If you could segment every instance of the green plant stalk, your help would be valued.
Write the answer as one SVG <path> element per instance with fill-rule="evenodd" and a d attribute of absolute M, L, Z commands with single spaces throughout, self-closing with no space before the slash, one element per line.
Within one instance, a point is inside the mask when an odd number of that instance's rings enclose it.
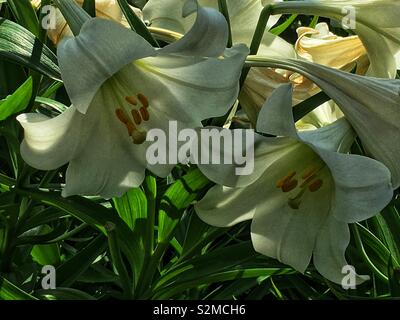
<path fill-rule="evenodd" d="M 261 44 L 262 38 L 263 38 L 268 21 L 272 12 L 272 8 L 270 4 L 269 6 L 264 7 L 260 14 L 260 15 L 252 41 L 250 47 L 250 55 L 256 55 Z M 242 74 L 240 80 L 240 87 L 242 87 L 246 79 L 251 67 L 247 66 L 245 66 L 242 71 Z"/>
<path fill-rule="evenodd" d="M 118 241 L 117 237 L 115 233 L 115 225 L 111 222 L 106 224 L 105 228 L 108 236 L 109 249 L 113 263 L 118 273 L 123 291 L 124 295 L 123 295 L 125 299 L 131 299 L 133 294 L 133 282 L 130 278 L 122 258 L 121 252 L 118 245 Z"/>
<path fill-rule="evenodd" d="M 226 1 L 227 0 L 218 0 L 219 11 L 223 14 L 226 20 L 228 25 L 228 29 L 229 33 L 227 47 L 232 47 L 233 43 L 232 38 L 232 32 L 230 18 L 228 7 Z"/>

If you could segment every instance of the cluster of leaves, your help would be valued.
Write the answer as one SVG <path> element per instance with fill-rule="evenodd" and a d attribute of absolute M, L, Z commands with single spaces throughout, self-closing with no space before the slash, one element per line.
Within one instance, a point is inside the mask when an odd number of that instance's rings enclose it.
<path fill-rule="evenodd" d="M 61 198 L 60 191 L 66 168 L 48 172 L 37 171 L 25 164 L 18 153 L 23 132 L 14 119 L 17 113 L 39 109 L 50 114 L 60 112 L 69 102 L 61 81 L 54 51 L 39 23 L 40 19 L 27 0 L 9 0 L 2 6 L 0 17 L 0 148 L 0 299 L 105 299 L 109 298 L 128 299 L 311 299 L 388 298 L 400 295 L 400 276 L 398 268 L 400 261 L 400 202 L 397 198 L 380 214 L 364 223 L 352 225 L 352 240 L 348 252 L 348 261 L 356 266 L 359 273 L 371 275 L 371 280 L 349 291 L 327 281 L 311 268 L 303 275 L 273 260 L 255 253 L 249 237 L 249 223 L 244 223 L 229 229 L 212 227 L 205 224 L 193 212 L 192 203 L 203 196 L 211 184 L 195 167 L 177 167 L 167 179 L 158 179 L 148 174 L 142 187 L 130 191 L 122 197 L 109 200 L 81 197 Z M 50 264 L 56 268 L 56 289 L 43 290 L 41 285 L 42 267 Z M 301 20 L 293 16 L 283 18 L 274 32 L 289 34 L 287 28 Z M 297 108 L 309 111 L 320 103 L 315 97 Z M 362 147 L 354 146 L 354 153 L 362 153 Z M 86 1 L 85 8 L 91 9 L 90 1 Z M 120 0 L 122 5 L 127 5 L 126 0 Z"/>

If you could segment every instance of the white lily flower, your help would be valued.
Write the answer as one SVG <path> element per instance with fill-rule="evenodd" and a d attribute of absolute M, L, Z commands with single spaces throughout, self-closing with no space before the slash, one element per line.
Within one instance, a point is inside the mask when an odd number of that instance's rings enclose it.
<path fill-rule="evenodd" d="M 332 18 L 340 22 L 355 18 L 351 23 L 355 24 L 354 30 L 362 41 L 367 51 L 371 65 L 368 72 L 370 76 L 395 78 L 397 69 L 395 55 L 399 53 L 400 49 L 400 21 L 398 18 L 400 11 L 400 2 L 397 0 L 307 0 L 305 1 L 294 1 L 279 3 L 274 6 L 273 12 L 277 14 L 286 13 L 311 14 Z M 269 1 L 264 1 L 264 5 L 270 5 Z"/>
<path fill-rule="evenodd" d="M 255 153 L 255 169 L 253 175 L 246 177 L 235 177 L 235 166 L 223 165 L 217 166 L 199 165 L 200 170 L 207 176 L 219 184 L 211 189 L 202 200 L 195 205 L 195 209 L 200 218 L 208 224 L 221 227 L 228 227 L 246 220 L 252 220 L 251 229 L 251 238 L 256 251 L 285 263 L 303 273 L 309 264 L 313 255 L 313 264 L 323 276 L 334 282 L 341 283 L 343 276 L 342 267 L 346 265 L 345 252 L 350 240 L 348 224 L 369 218 L 377 213 L 389 203 L 393 195 L 389 170 L 378 161 L 362 156 L 337 153 L 338 150 L 347 152 L 353 140 L 354 135 L 351 128 L 344 118 L 322 128 L 313 131 L 297 132 L 293 120 L 291 98 L 292 89 L 290 84 L 279 87 L 266 103 L 259 116 L 258 131 L 279 136 L 272 138 L 257 135 Z"/>
<path fill-rule="evenodd" d="M 357 62 L 357 73 L 364 74 L 369 66 L 369 62 L 367 58 L 366 51 L 362 44 L 361 40 L 356 36 L 350 37 L 340 37 L 329 31 L 329 26 L 325 23 L 318 23 L 315 28 L 301 27 L 297 29 L 298 37 L 295 47 L 296 52 L 299 57 L 308 61 L 322 64 L 331 67 L 351 71 Z M 293 105 L 297 104 L 314 95 L 320 91 L 320 90 L 313 82 L 301 75 L 288 71 L 266 68 L 252 68 L 249 73 L 240 95 L 240 102 L 250 121 L 255 125 L 258 113 L 265 101 L 280 85 L 291 82 L 294 86 L 293 99 Z"/>
<path fill-rule="evenodd" d="M 368 61 L 367 56 L 367 52 L 358 36 L 341 37 L 336 35 L 330 31 L 328 25 L 325 23 L 318 23 L 315 28 L 305 27 L 301 27 L 297 29 L 298 39 L 295 45 L 295 49 L 298 56 L 308 61 L 339 69 L 352 69 L 354 64 L 355 63 L 359 64 L 363 62 Z"/>
<path fill-rule="evenodd" d="M 100 195 L 106 198 L 121 195 L 129 189 L 141 185 L 146 167 L 163 178 L 170 172 L 171 166 L 149 166 L 144 155 L 149 144 L 146 140 L 146 133 L 153 128 L 159 128 L 168 134 L 169 120 L 178 120 L 178 128 L 201 127 L 201 120 L 225 114 L 235 101 L 239 88 L 238 80 L 248 48 L 241 44 L 225 51 L 227 26 L 223 16 L 219 12 L 207 10 L 199 7 L 197 20 L 192 30 L 181 40 L 162 49 L 156 50 L 137 34 L 112 21 L 101 19 L 91 19 L 84 24 L 78 36 L 64 41 L 58 46 L 58 56 L 62 77 L 73 106 L 52 120 L 37 114 L 24 114 L 17 118 L 25 130 L 25 139 L 21 146 L 22 158 L 33 167 L 45 170 L 55 169 L 69 162 L 63 196 L 76 194 Z M 188 2 L 188 10 L 197 9 L 195 0 Z"/>
<path fill-rule="evenodd" d="M 400 152 L 399 126 L 400 120 L 400 80 L 376 78 L 356 75 L 320 65 L 291 59 L 285 61 L 251 56 L 248 60 L 268 62 L 264 65 L 288 69 L 300 73 L 312 81 L 334 100 L 360 137 L 367 152 L 374 158 L 385 164 L 391 170 L 393 187 L 397 189 L 400 185 L 400 167 L 398 159 Z"/>
<path fill-rule="evenodd" d="M 184 34 L 190 29 L 194 21 L 194 17 L 182 17 L 182 13 L 181 9 L 186 0 L 149 0 L 143 9 L 143 13 L 144 19 L 150 23 L 151 27 L 161 28 Z M 263 5 L 261 0 L 227 0 L 233 43 L 243 43 L 250 46 Z M 294 51 L 291 45 L 284 40 L 266 31 L 259 50 L 260 54 L 276 57 L 295 57 Z M 218 10 L 218 0 L 199 0 L 200 5 Z M 279 20 L 280 16 L 276 15 L 269 18 L 267 29 L 273 26 Z M 280 2 L 282 0 L 268 0 L 268 3 Z"/>

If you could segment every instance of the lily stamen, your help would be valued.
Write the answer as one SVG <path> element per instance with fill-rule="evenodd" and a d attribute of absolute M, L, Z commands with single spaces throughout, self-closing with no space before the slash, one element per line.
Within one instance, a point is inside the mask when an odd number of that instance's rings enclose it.
<path fill-rule="evenodd" d="M 303 189 L 293 198 L 289 198 L 288 201 L 288 205 L 293 209 L 298 210 L 300 208 L 301 200 L 306 190 L 307 189 Z"/>
<path fill-rule="evenodd" d="M 135 123 L 138 125 L 140 125 L 142 121 L 142 118 L 140 113 L 136 109 L 132 109 L 134 110 L 131 110 L 131 113 Z"/>
<path fill-rule="evenodd" d="M 312 184 L 310 184 L 308 188 L 310 192 L 315 192 L 319 190 L 319 188 L 320 190 L 323 184 L 323 180 L 319 179 L 315 180 Z"/>
<path fill-rule="evenodd" d="M 296 179 L 292 179 L 294 180 L 289 180 L 285 181 L 285 182 L 281 188 L 284 193 L 287 193 L 293 190 L 297 187 L 298 183 L 298 180 Z"/>
<path fill-rule="evenodd" d="M 133 96 L 128 96 L 126 97 L 125 98 L 126 102 L 127 102 L 132 105 L 135 106 L 138 104 L 137 99 Z"/>
<path fill-rule="evenodd" d="M 144 108 L 148 108 L 149 106 L 149 102 L 146 96 L 140 93 L 137 96 L 139 100 L 143 106 Z"/>
<path fill-rule="evenodd" d="M 276 186 L 278 188 L 282 188 L 284 185 L 286 183 L 292 179 L 296 174 L 296 172 L 295 171 L 291 171 L 290 173 L 283 178 L 277 181 Z"/>
<path fill-rule="evenodd" d="M 142 118 L 144 121 L 148 121 L 150 119 L 150 115 L 146 107 L 142 107 L 141 109 L 140 107 L 140 114 Z"/>

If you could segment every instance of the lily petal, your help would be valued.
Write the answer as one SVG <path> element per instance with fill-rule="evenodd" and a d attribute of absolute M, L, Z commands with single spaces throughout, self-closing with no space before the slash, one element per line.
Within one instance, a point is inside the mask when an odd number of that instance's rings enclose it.
<path fill-rule="evenodd" d="M 391 184 L 391 178 L 390 171 L 382 163 L 366 157 L 355 155 L 347 155 L 326 151 L 322 149 L 315 150 L 328 165 L 335 183 L 335 194 L 336 202 L 334 210 L 334 215 L 338 220 L 349 223 L 365 220 L 375 215 L 387 205 L 391 201 L 393 194 L 393 188 Z"/>
<path fill-rule="evenodd" d="M 126 65 L 135 60 L 156 54 L 152 46 L 134 32 L 125 28 L 114 22 L 102 19 L 95 18 L 90 20 L 84 24 L 79 35 L 77 37 L 64 40 L 59 46 L 57 51 L 60 68 L 64 83 L 70 98 L 76 109 L 85 114 L 96 93 L 104 82 Z"/>
<path fill-rule="evenodd" d="M 267 170 L 269 166 L 283 157 L 298 146 L 292 139 L 284 137 L 278 138 L 270 138 L 254 134 L 254 145 L 250 146 L 254 149 L 254 169 L 250 175 L 238 175 L 236 171 L 237 167 L 231 164 L 225 164 L 221 162 L 220 164 L 210 164 L 199 162 L 197 166 L 207 178 L 221 185 L 231 187 L 245 187 L 255 182 Z M 251 151 L 247 149 L 248 145 L 247 137 L 244 131 L 239 129 L 235 130 L 212 128 L 226 134 L 232 136 L 234 131 L 241 132 L 240 136 L 242 140 L 241 139 L 240 145 L 235 139 L 234 143 L 235 147 L 233 155 L 231 151 L 223 148 L 219 150 L 212 149 L 208 150 L 208 154 L 212 154 L 220 153 L 220 159 L 236 159 L 236 153 L 249 156 Z M 204 148 L 204 143 L 201 139 L 196 143 L 200 147 Z M 242 147 L 239 151 L 236 147 L 239 145 Z M 233 136 L 239 137 L 238 133 Z M 204 152 L 203 148 L 199 153 Z M 210 129 L 208 126 L 204 129 Z"/>
<path fill-rule="evenodd" d="M 273 92 L 260 111 L 257 123 L 257 130 L 262 132 L 279 136 L 288 136 L 297 139 L 298 137 L 291 110 L 287 111 L 287 106 L 292 106 L 292 84 L 288 83 L 280 86 Z"/>
<path fill-rule="evenodd" d="M 267 181 L 279 181 L 283 172 L 289 172 L 298 166 L 300 161 L 306 159 L 311 155 L 312 151 L 302 144 L 300 150 L 290 153 L 290 158 L 288 157 L 277 162 L 270 167 L 264 178 L 260 178 L 264 183 L 262 190 L 265 195 L 265 199 L 262 204 L 257 206 L 252 222 L 251 235 L 253 244 L 256 251 L 263 254 L 276 259 L 293 267 L 300 272 L 304 272 L 310 262 L 315 243 L 316 238 L 329 213 L 329 208 L 332 204 L 331 189 L 332 187 L 327 178 L 324 184 L 318 192 L 318 201 L 316 201 L 314 194 L 305 192 L 301 201 L 300 209 L 296 210 L 289 206 L 288 201 L 288 194 L 275 187 L 274 183 L 267 183 Z"/>
<path fill-rule="evenodd" d="M 254 61 L 267 61 L 270 66 L 289 69 L 305 76 L 316 84 L 335 101 L 361 139 L 365 148 L 370 155 L 387 166 L 391 172 L 393 187 L 397 189 L 400 185 L 400 168 L 398 158 L 400 151 L 400 141 L 397 137 L 399 132 L 400 114 L 398 110 L 400 103 L 400 79 L 382 79 L 356 75 L 320 65 L 294 59 L 283 60 L 254 58 Z"/>
<path fill-rule="evenodd" d="M 297 29 L 298 39 L 295 46 L 297 54 L 301 57 L 309 61 L 339 69 L 340 69 L 356 61 L 366 55 L 366 51 L 361 41 L 358 36 L 341 37 L 334 34 L 329 31 L 329 26 L 325 23 L 318 23 L 315 28 L 301 27 Z"/>
<path fill-rule="evenodd" d="M 82 118 L 73 105 L 62 114 L 54 118 L 49 118 L 41 114 L 33 113 L 19 115 L 17 119 L 23 128 L 25 133 L 24 140 L 21 145 L 21 154 L 26 163 L 35 168 L 42 170 L 53 170 L 58 168 L 67 163 L 74 153 L 80 139 L 79 134 L 79 128 L 82 122 Z"/>
<path fill-rule="evenodd" d="M 274 8 L 274 12 L 279 13 L 286 13 L 295 12 L 299 14 L 310 14 L 322 16 L 334 19 L 341 22 L 349 10 L 343 10 L 352 6 L 356 19 L 355 31 L 362 41 L 367 51 L 371 65 L 368 75 L 386 78 L 396 78 L 396 65 L 395 56 L 400 50 L 400 26 L 398 16 L 400 2 L 396 0 L 321 0 L 317 1 L 309 0 L 307 1 L 285 2 L 277 4 Z"/>
<path fill-rule="evenodd" d="M 332 124 L 317 130 L 297 133 L 294 124 L 291 105 L 292 94 L 291 85 L 283 85 L 276 90 L 260 112 L 258 130 L 269 133 L 290 135 L 307 144 L 322 158 L 329 168 L 334 181 L 336 203 L 333 209 L 336 218 L 345 222 L 354 222 L 364 220 L 373 216 L 386 206 L 390 201 L 393 195 L 390 172 L 386 166 L 379 162 L 369 158 L 356 155 L 341 154 L 336 152 L 341 149 L 345 152 L 349 150 L 354 140 L 354 135 L 347 121 L 343 117 Z"/>
<path fill-rule="evenodd" d="M 222 14 L 215 10 L 199 6 L 197 0 L 188 0 L 183 8 L 182 16 L 186 17 L 196 11 L 197 13 L 196 20 L 192 28 L 179 40 L 161 49 L 162 53 L 174 53 L 178 52 L 181 54 L 186 55 L 210 57 L 217 57 L 224 53 L 227 44 L 229 34 L 227 22 Z"/>
<path fill-rule="evenodd" d="M 197 214 L 201 220 L 208 224 L 219 227 L 229 227 L 241 222 L 252 219 L 254 215 L 255 209 L 254 204 L 259 202 L 259 197 L 256 196 L 257 190 L 254 188 L 233 188 L 217 185 L 210 189 L 204 198 L 199 202 L 195 204 L 195 209 Z M 243 198 L 249 199 L 249 203 L 242 201 Z M 222 202 L 221 199 L 225 199 Z M 250 202 L 253 205 L 249 205 Z"/>
<path fill-rule="evenodd" d="M 345 252 L 350 242 L 350 232 L 347 223 L 341 222 L 332 217 L 322 226 L 317 238 L 313 255 L 313 262 L 315 267 L 324 277 L 333 282 L 341 284 L 345 275 L 342 273 L 343 267 L 347 266 L 348 264 L 345 257 Z M 364 280 L 360 277 L 356 276 L 356 284 L 361 284 Z"/>
<path fill-rule="evenodd" d="M 126 133 L 126 128 L 118 124 L 113 113 L 113 108 L 102 107 L 101 111 L 91 107 L 88 111 L 86 115 L 80 115 L 86 119 L 83 123 L 86 127 L 81 129 L 79 138 L 80 146 L 72 156 L 67 170 L 66 185 L 63 191 L 63 196 L 68 196 L 77 194 L 82 195 L 99 195 L 105 198 L 109 198 L 115 196 L 120 196 L 133 187 L 141 184 L 144 178 L 146 165 L 145 152 L 146 145 L 133 145 L 131 138 Z M 99 106 L 102 104 L 113 105 L 112 95 L 108 94 L 104 89 L 94 97 L 93 104 Z"/>
<path fill-rule="evenodd" d="M 243 45 L 237 45 L 225 51 L 223 58 L 215 58 L 189 57 L 178 55 L 166 55 L 160 54 L 155 57 L 140 59 L 126 69 L 138 75 L 135 81 L 135 87 L 142 90 L 152 102 L 155 108 L 170 114 L 170 117 L 185 122 L 199 122 L 204 119 L 212 117 L 221 116 L 226 113 L 236 100 L 239 89 L 238 79 L 240 75 L 242 66 L 248 53 L 248 48 Z M 193 109 L 192 105 L 201 106 Z M 204 92 L 203 96 L 198 92 Z"/>

